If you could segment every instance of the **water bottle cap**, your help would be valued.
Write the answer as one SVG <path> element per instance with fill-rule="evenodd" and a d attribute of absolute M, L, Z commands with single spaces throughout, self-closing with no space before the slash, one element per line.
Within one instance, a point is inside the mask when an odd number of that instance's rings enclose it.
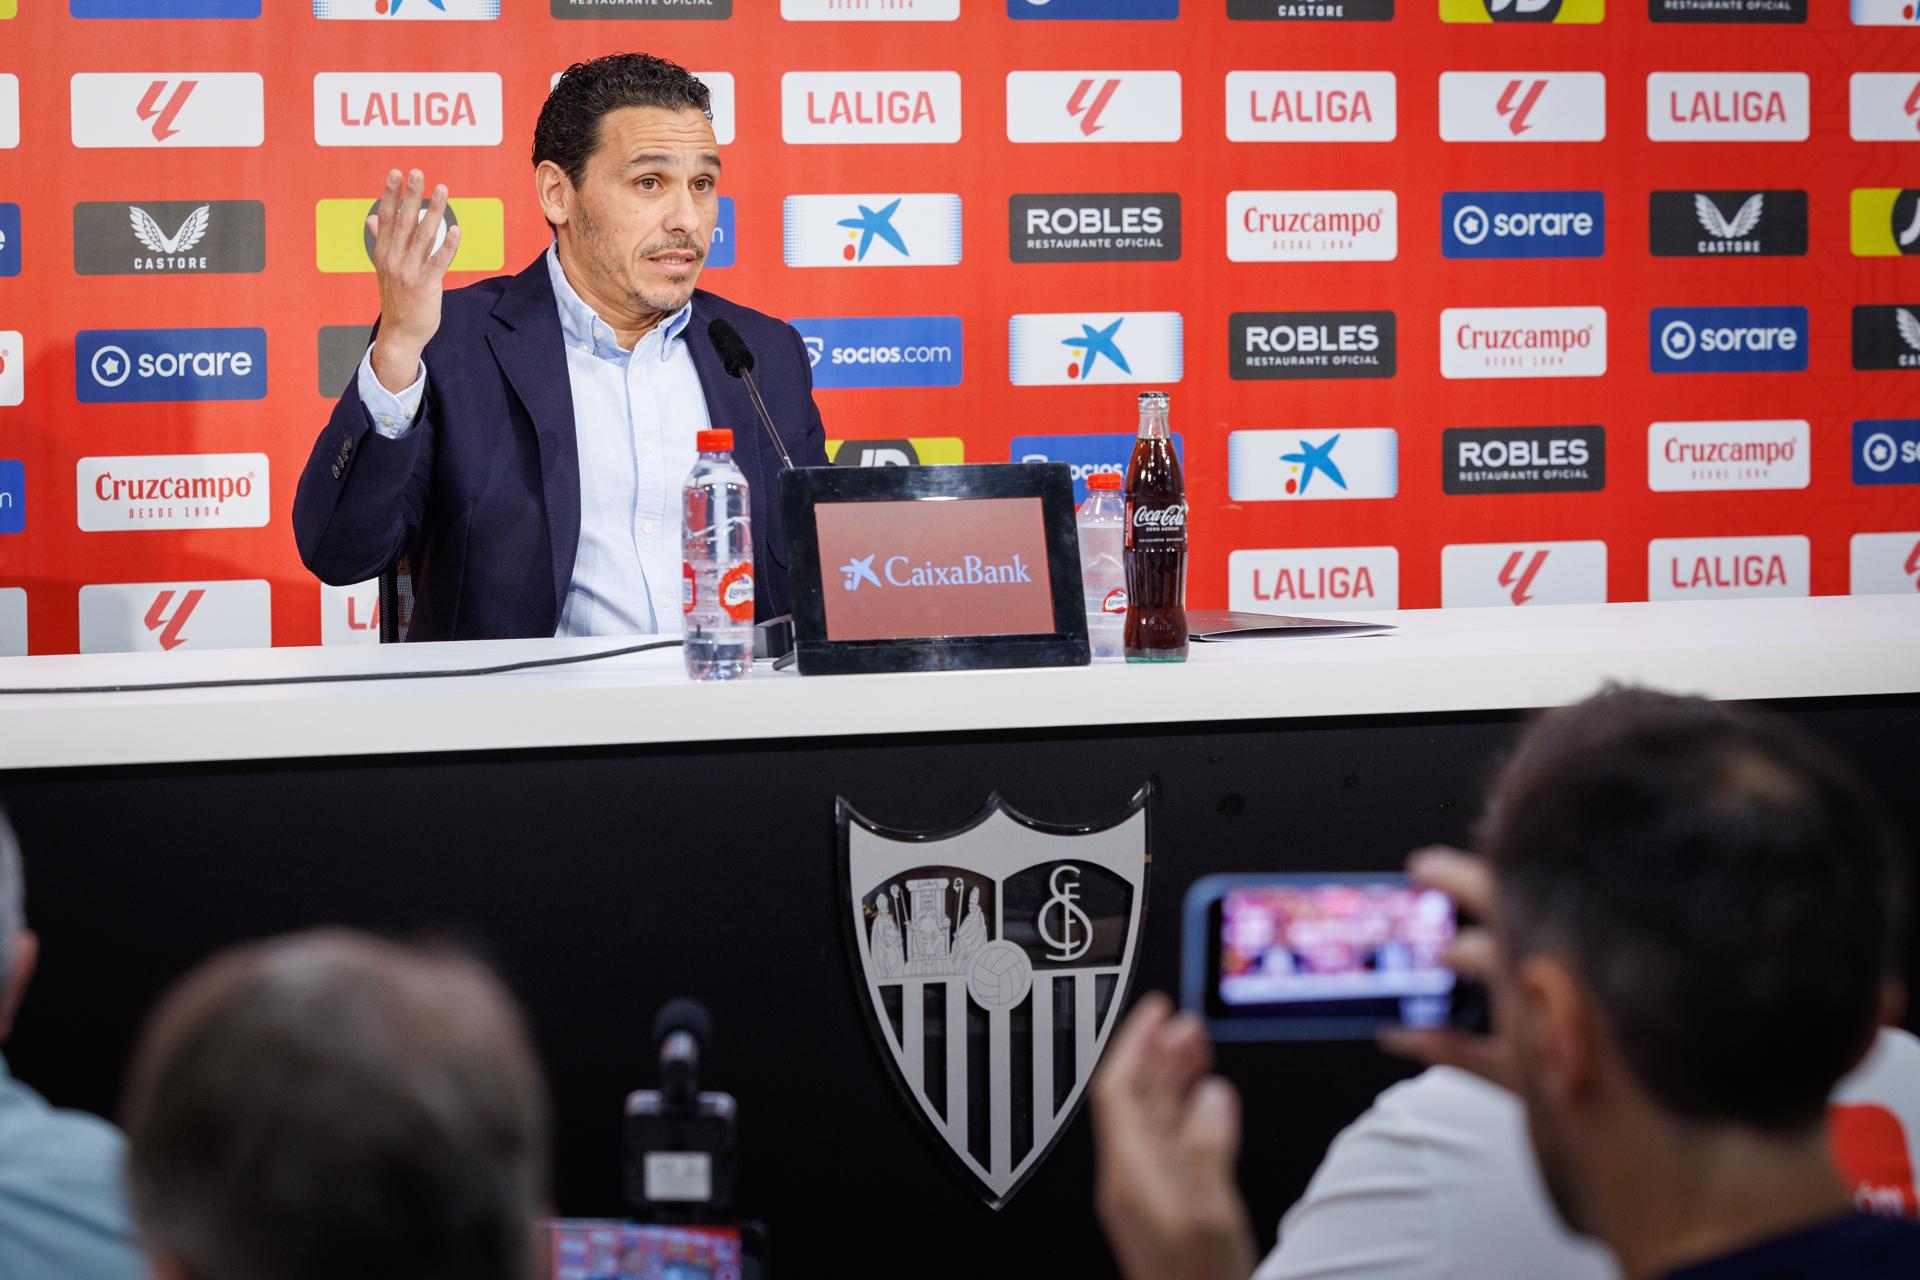
<path fill-rule="evenodd" d="M 1085 478 L 1088 490 L 1119 491 L 1123 488 L 1123 477 L 1117 472 L 1093 472 Z"/>
<path fill-rule="evenodd" d="M 698 453 L 716 452 L 731 452 L 733 448 L 733 434 L 730 429 L 720 428 L 698 432 L 696 439 Z"/>

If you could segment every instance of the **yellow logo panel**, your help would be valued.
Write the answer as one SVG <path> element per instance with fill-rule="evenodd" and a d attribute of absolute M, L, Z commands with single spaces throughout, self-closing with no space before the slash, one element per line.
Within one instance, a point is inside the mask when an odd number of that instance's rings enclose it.
<path fill-rule="evenodd" d="M 373 272 L 365 221 L 378 201 L 362 198 L 320 200 L 316 205 L 316 263 L 321 272 Z M 461 226 L 462 239 L 450 267 L 450 272 L 496 272 L 504 267 L 504 208 L 501 200 L 489 198 L 454 198 L 449 201 L 449 221 Z"/>
<path fill-rule="evenodd" d="M 1439 0 L 1440 18 L 1446 23 L 1483 23 L 1504 22 L 1521 23 L 1598 24 L 1604 20 L 1605 0 Z"/>
<path fill-rule="evenodd" d="M 826 443 L 827 456 L 833 464 L 845 466 L 933 465 L 964 463 L 964 441 L 956 437 L 912 437 L 914 438 L 829 439 Z"/>
<path fill-rule="evenodd" d="M 17 0 L 0 0 L 0 20 L 15 18 L 17 11 Z"/>
<path fill-rule="evenodd" d="M 1856 256 L 1896 256 L 1920 254 L 1920 192 L 1895 188 L 1854 189 L 1851 194 L 1850 224 L 1852 253 Z"/>

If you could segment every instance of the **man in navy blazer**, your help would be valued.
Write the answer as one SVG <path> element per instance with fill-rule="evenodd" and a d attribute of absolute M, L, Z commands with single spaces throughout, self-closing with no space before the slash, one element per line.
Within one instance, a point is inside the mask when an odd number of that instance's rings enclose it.
<path fill-rule="evenodd" d="M 741 381 L 727 375 L 707 333 L 713 319 L 729 321 L 756 355 L 755 379 L 795 466 L 827 462 L 806 347 L 791 326 L 695 288 L 717 219 L 718 158 L 705 85 L 675 64 L 627 53 L 571 67 L 550 95 L 535 132 L 536 189 L 556 243 L 522 272 L 442 293 L 441 281 L 459 246 L 459 227 L 442 229 L 446 187 L 425 198 L 422 173 L 392 171 L 370 227 L 383 307 L 372 346 L 315 444 L 296 491 L 293 522 L 302 561 L 323 581 L 341 586 L 377 576 L 406 554 L 415 587 L 409 641 L 591 634 L 680 633 L 680 486 L 693 462 L 693 434 L 709 426 L 733 429 L 736 459 L 750 486 L 758 618 L 788 611 L 787 556 L 776 487 L 780 460 Z"/>

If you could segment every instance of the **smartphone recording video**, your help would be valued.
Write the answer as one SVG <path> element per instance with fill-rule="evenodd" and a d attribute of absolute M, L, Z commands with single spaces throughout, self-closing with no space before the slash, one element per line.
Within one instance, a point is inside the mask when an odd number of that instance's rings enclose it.
<path fill-rule="evenodd" d="M 1443 893 L 1414 886 L 1403 874 L 1208 876 L 1189 890 L 1184 921 L 1182 1005 L 1203 1016 L 1216 1040 L 1257 1040 L 1370 1038 L 1385 1026 L 1436 1027 L 1463 1023 L 1455 975 L 1440 959 L 1458 928 L 1453 904 Z"/>

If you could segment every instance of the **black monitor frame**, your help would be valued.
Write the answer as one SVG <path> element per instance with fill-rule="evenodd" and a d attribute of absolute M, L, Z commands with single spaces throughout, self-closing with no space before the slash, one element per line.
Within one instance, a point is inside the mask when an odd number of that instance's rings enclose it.
<path fill-rule="evenodd" d="M 868 468 L 828 466 L 785 470 L 780 473 L 780 497 L 787 538 L 797 666 L 802 675 L 1087 665 L 1090 658 L 1070 470 L 1064 463 L 1010 463 Z M 832 641 L 828 639 L 815 507 L 819 503 L 1039 497 L 1041 499 L 1055 630 L 1039 634 L 931 637 Z"/>

